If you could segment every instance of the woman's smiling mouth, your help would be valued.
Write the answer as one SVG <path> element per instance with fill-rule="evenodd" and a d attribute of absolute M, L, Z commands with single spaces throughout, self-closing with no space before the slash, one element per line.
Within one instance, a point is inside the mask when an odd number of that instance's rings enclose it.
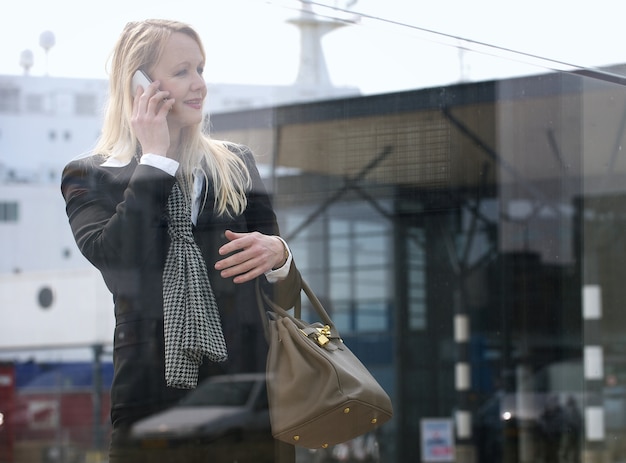
<path fill-rule="evenodd" d="M 194 99 L 190 100 L 187 100 L 183 103 L 196 109 L 202 109 L 203 104 L 203 100 L 201 99 Z"/>

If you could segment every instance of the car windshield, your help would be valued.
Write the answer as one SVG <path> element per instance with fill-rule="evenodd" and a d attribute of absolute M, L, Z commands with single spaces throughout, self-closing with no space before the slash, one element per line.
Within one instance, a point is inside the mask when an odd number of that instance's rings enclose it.
<path fill-rule="evenodd" d="M 187 396 L 181 401 L 180 405 L 185 406 L 242 406 L 247 403 L 255 383 L 254 381 L 220 381 L 216 382 L 208 381 L 199 386 L 195 391 Z"/>

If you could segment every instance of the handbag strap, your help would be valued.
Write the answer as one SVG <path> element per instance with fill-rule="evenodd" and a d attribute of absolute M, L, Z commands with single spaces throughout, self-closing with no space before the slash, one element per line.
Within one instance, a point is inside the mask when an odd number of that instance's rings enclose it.
<path fill-rule="evenodd" d="M 285 317 L 291 319 L 296 326 L 302 330 L 309 330 L 309 325 L 301 320 L 300 303 L 296 304 L 294 315 L 289 314 L 285 309 L 281 307 L 269 298 L 265 292 L 261 289 L 259 280 L 257 278 L 256 285 L 256 292 L 257 302 L 263 322 L 266 339 L 269 340 L 269 332 L 265 306 L 269 307 L 274 313 L 281 317 Z M 309 300 L 313 308 L 320 318 L 320 322 L 326 325 L 330 328 L 331 337 L 340 339 L 339 333 L 327 312 L 306 281 L 302 278 L 301 283 L 301 288 Z"/>

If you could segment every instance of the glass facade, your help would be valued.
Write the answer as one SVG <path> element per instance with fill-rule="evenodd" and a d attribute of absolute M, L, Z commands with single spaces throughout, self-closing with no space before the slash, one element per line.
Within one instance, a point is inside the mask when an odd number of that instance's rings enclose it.
<path fill-rule="evenodd" d="M 621 296 L 621 215 L 624 127 L 622 85 L 597 76 L 586 77 L 565 73 L 549 73 L 533 76 L 307 104 L 257 112 L 254 117 L 214 116 L 215 136 L 240 139 L 252 146 L 266 146 L 268 163 L 297 169 L 297 174 L 271 178 L 278 214 L 304 277 L 327 302 L 344 337 L 392 395 L 395 407 L 394 421 L 380 430 L 381 461 L 420 461 L 424 456 L 422 421 L 429 418 L 448 418 L 454 423 L 457 461 L 499 462 L 578 461 L 573 458 L 620 460 L 625 455 L 621 446 L 624 417 Z"/>
<path fill-rule="evenodd" d="M 253 150 L 274 204 L 280 227 L 302 274 L 328 310 L 344 340 L 392 397 L 395 417 L 367 439 L 334 449 L 296 452 L 298 463 L 369 461 L 373 463 L 452 461 L 463 463 L 616 463 L 626 461 L 626 287 L 623 281 L 626 244 L 621 227 L 626 225 L 626 79 L 618 70 L 545 71 L 519 77 L 456 83 L 382 94 L 354 96 L 211 115 L 211 136 L 244 144 Z M 18 347 L 0 342 L 0 463 L 104 462 L 110 430 L 108 389 L 112 377 L 111 344 L 99 334 L 111 318 L 98 318 L 77 345 L 53 345 L 44 326 L 33 326 L 32 338 Z M 54 273 L 49 285 L 33 287 L 20 278 L 19 247 L 3 249 L 12 260 L 0 274 L 0 304 L 33 304 L 54 315 L 58 304 L 82 304 L 100 314 L 103 298 L 90 273 L 80 272 L 77 249 L 65 239 L 67 224 L 57 216 L 38 238 L 63 242 L 63 269 L 33 268 Z M 10 240 L 18 220 L 49 215 L 54 208 L 23 203 L 5 189 L 0 201 L 0 236 Z M 17 113 L 19 89 L 0 90 L 0 112 Z M 75 100 L 81 113 L 93 115 L 95 100 L 84 93 Z M 71 301 L 65 296 L 79 285 L 90 297 Z M 265 390 L 252 378 L 240 397 Z M 21 325 L 39 317 L 25 310 Z M 442 434 L 433 431 L 438 423 L 445 423 Z M 302 318 L 314 317 L 305 305 Z M 35 112 L 37 103 L 31 100 L 28 111 Z M 61 196 L 55 183 L 51 194 Z"/>

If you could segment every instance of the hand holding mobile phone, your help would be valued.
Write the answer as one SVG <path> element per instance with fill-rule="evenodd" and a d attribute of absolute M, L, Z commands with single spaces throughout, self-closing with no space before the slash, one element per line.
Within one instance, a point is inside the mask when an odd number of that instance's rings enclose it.
<path fill-rule="evenodd" d="M 162 104 L 153 109 L 152 105 L 147 105 L 142 108 L 140 104 L 134 103 L 134 111 L 144 111 L 145 115 L 150 116 L 139 118 L 142 120 L 134 124 L 135 133 L 143 148 L 147 152 L 166 155 L 170 142 L 167 121 L 163 118 L 154 119 L 154 117 L 163 111 L 163 108 L 170 110 L 174 100 L 170 101 L 165 97 Z M 149 76 L 142 70 L 138 70 L 133 74 L 132 83 L 133 96 L 137 94 L 138 87 L 141 86 L 145 92 L 147 88 L 152 82 Z M 148 115 L 148 108 L 156 112 Z M 156 94 L 168 94 L 168 92 L 160 92 L 157 90 Z"/>
<path fill-rule="evenodd" d="M 133 76 L 132 83 L 133 95 L 136 94 L 138 86 L 140 86 L 143 88 L 144 92 L 148 86 L 152 81 L 146 73 L 142 70 L 137 70 Z"/>

